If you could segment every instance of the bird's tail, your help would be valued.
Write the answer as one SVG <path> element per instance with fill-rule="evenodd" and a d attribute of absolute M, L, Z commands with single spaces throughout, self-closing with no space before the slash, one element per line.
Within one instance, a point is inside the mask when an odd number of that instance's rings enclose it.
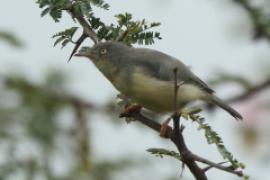
<path fill-rule="evenodd" d="M 239 113 L 228 105 L 222 100 L 216 96 L 214 95 L 212 95 L 211 98 L 210 102 L 220 107 L 226 111 L 230 114 L 237 120 L 241 120 L 244 118 Z"/>

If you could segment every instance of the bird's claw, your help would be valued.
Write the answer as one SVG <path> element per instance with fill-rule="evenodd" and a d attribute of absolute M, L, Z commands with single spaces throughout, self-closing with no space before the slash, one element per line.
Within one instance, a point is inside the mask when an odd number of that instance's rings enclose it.
<path fill-rule="evenodd" d="M 172 118 L 169 118 L 161 124 L 160 132 L 160 136 L 164 138 L 168 138 L 168 131 L 171 130 L 171 126 L 170 128 L 169 123 L 171 119 Z"/>
<path fill-rule="evenodd" d="M 123 112 L 120 113 L 119 118 L 126 117 L 130 117 L 132 113 L 136 112 L 140 112 L 140 111 L 142 108 L 142 106 L 138 105 L 130 105 L 126 107 Z"/>

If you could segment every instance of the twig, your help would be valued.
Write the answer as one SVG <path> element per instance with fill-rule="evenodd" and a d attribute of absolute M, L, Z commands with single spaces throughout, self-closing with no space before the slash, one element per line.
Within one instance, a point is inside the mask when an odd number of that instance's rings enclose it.
<path fill-rule="evenodd" d="M 170 128 L 166 131 L 166 137 L 169 137 L 172 142 L 176 145 L 181 155 L 183 162 L 187 165 L 191 172 L 197 180 L 207 180 L 207 178 L 204 172 L 190 156 L 190 152 L 185 143 L 182 133 L 178 133 L 181 135 L 178 137 L 176 137 L 173 132 L 173 130 L 174 129 Z M 136 112 L 131 114 L 131 116 L 136 120 L 149 127 L 159 133 L 160 131 L 161 125 L 155 121 L 148 118 L 142 115 L 138 112 Z"/>
<path fill-rule="evenodd" d="M 84 17 L 79 15 L 75 13 L 74 12 L 72 8 L 67 12 L 70 12 L 73 17 L 78 21 L 83 28 L 84 32 L 86 33 L 89 38 L 91 38 L 95 45 L 96 44 L 99 42 L 99 39 L 97 35 L 91 27 L 89 23 L 86 21 Z"/>
<path fill-rule="evenodd" d="M 177 137 L 179 136 L 180 130 L 179 132 L 180 126 L 179 128 L 180 124 L 179 126 L 180 122 L 180 116 L 181 116 L 178 111 L 177 100 L 178 90 L 179 88 L 177 78 L 177 73 L 178 69 L 176 68 L 173 69 L 174 75 L 174 106 L 175 112 L 173 116 L 174 130 L 176 138 Z"/>
<path fill-rule="evenodd" d="M 270 79 L 268 79 L 264 82 L 263 82 L 260 84 L 252 88 L 251 88 L 246 92 L 238 96 L 233 97 L 227 100 L 228 103 L 233 103 L 241 101 L 247 99 L 260 92 L 269 87 L 270 87 Z"/>
<path fill-rule="evenodd" d="M 174 107 L 176 114 L 178 111 L 177 103 L 177 99 L 178 91 L 179 87 L 177 79 L 179 79 L 177 77 L 178 69 L 176 68 L 173 69 L 174 75 Z"/>
<path fill-rule="evenodd" d="M 68 103 L 72 105 L 76 103 L 77 104 L 81 107 L 95 112 L 96 108 L 94 104 L 86 101 L 76 96 L 68 94 L 63 93 L 59 93 L 49 89 L 47 89 L 43 87 L 29 83 L 24 83 L 25 89 L 28 89 L 28 91 L 38 91 L 44 94 L 48 98 L 53 99 L 56 101 L 60 102 L 64 102 Z M 12 79 L 12 78 L 1 76 L 4 79 L 1 79 L 5 85 L 6 84 L 7 86 L 11 86 L 13 87 L 17 85 L 17 81 Z"/>
<path fill-rule="evenodd" d="M 219 163 L 215 163 L 199 156 L 192 153 L 192 154 L 189 155 L 195 160 L 202 163 L 207 164 L 212 167 L 225 171 L 230 173 L 235 174 L 238 176 L 242 177 L 243 176 L 243 172 L 242 171 L 238 171 L 234 169 L 230 166 L 223 166 Z M 204 170 L 205 172 L 205 169 Z"/>
<path fill-rule="evenodd" d="M 127 26 L 127 29 L 120 35 L 116 38 L 116 41 L 120 42 L 124 41 L 124 40 L 128 34 L 129 33 L 129 29 Z"/>
<path fill-rule="evenodd" d="M 205 172 L 211 169 L 212 168 L 214 168 L 214 166 L 210 165 L 208 166 L 203 169 Z M 218 163 L 217 164 L 221 165 L 227 163 L 227 160 L 226 162 L 222 162 Z"/>
<path fill-rule="evenodd" d="M 250 4 L 249 1 L 245 0 L 233 0 L 237 3 L 243 7 L 247 12 L 251 19 L 254 26 L 254 29 L 255 33 L 254 38 L 256 39 L 264 37 L 270 42 L 270 34 L 266 27 L 267 25 L 262 22 L 261 19 L 262 14 L 259 14 L 259 13 L 258 9 L 257 9 Z"/>

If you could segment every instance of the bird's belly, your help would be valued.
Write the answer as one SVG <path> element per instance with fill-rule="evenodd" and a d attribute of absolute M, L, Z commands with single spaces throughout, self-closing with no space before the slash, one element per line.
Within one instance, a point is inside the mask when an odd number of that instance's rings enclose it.
<path fill-rule="evenodd" d="M 140 74 L 134 74 L 131 84 L 132 89 L 127 96 L 139 104 L 150 110 L 161 113 L 174 111 L 174 82 L 167 81 L 163 81 Z M 202 90 L 197 87 L 193 85 L 187 84 L 182 84 L 178 90 L 177 99 L 177 104 L 178 108 L 182 108 L 187 103 L 198 99 L 202 99 L 205 94 Z"/>

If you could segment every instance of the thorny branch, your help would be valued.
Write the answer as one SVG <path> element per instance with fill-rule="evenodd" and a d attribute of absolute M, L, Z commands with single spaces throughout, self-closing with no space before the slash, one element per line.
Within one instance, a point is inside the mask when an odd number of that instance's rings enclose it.
<path fill-rule="evenodd" d="M 95 43 L 93 44 L 97 44 L 99 41 L 97 34 L 94 32 L 90 25 L 83 16 L 79 16 L 76 12 L 75 14 L 72 8 L 68 11 L 72 14 L 72 15 L 80 24 L 83 28 L 84 33 L 87 34 L 88 37 L 92 39 L 91 40 Z"/>
<path fill-rule="evenodd" d="M 244 93 L 240 95 L 233 97 L 227 100 L 228 103 L 233 103 L 241 101 L 247 99 L 260 92 L 270 87 L 270 79 L 265 80 L 267 81 L 262 82 L 262 83 L 257 85 L 252 88 L 251 88 Z"/>
<path fill-rule="evenodd" d="M 254 28 L 254 38 L 256 39 L 263 38 L 263 37 L 267 39 L 270 43 L 270 34 L 267 27 L 267 24 L 261 20 L 263 15 L 261 13 L 261 11 L 260 11 L 256 8 L 251 5 L 251 4 L 252 3 L 247 0 L 234 0 L 234 2 L 235 2 L 242 6 L 246 11 L 250 17 L 250 18 L 252 21 Z"/>
<path fill-rule="evenodd" d="M 94 44 L 98 44 L 99 40 L 98 36 L 97 35 L 94 31 L 91 26 L 88 22 L 83 15 L 79 15 L 76 13 L 75 13 L 72 5 L 71 3 L 69 7 L 68 5 L 65 9 L 62 10 L 66 10 L 72 17 L 73 18 L 77 20 L 82 27 L 83 28 L 83 32 L 82 34 L 76 42 L 72 52 L 68 60 L 69 61 L 70 61 L 72 57 L 76 52 L 85 39 L 88 37 L 92 40 Z"/>
<path fill-rule="evenodd" d="M 174 136 L 174 133 L 172 128 L 171 128 L 167 131 L 165 136 L 169 138 L 177 147 L 181 155 L 181 161 L 185 163 L 190 169 L 193 174 L 195 173 L 197 175 L 195 177 L 200 180 L 206 178 L 204 173 L 211 167 L 214 168 L 234 174 L 238 175 L 239 176 L 243 176 L 243 172 L 235 170 L 229 166 L 223 166 L 222 164 L 213 162 L 197 155 L 192 153 L 188 148 L 185 143 L 185 141 L 182 132 L 183 134 L 183 128 L 180 128 L 179 135 L 178 137 Z M 144 116 L 138 112 L 133 112 L 130 116 L 141 123 L 154 130 L 159 133 L 160 131 L 161 126 L 159 123 Z M 206 168 L 200 168 L 197 164 L 196 162 L 200 162 L 208 165 L 210 166 Z"/>

